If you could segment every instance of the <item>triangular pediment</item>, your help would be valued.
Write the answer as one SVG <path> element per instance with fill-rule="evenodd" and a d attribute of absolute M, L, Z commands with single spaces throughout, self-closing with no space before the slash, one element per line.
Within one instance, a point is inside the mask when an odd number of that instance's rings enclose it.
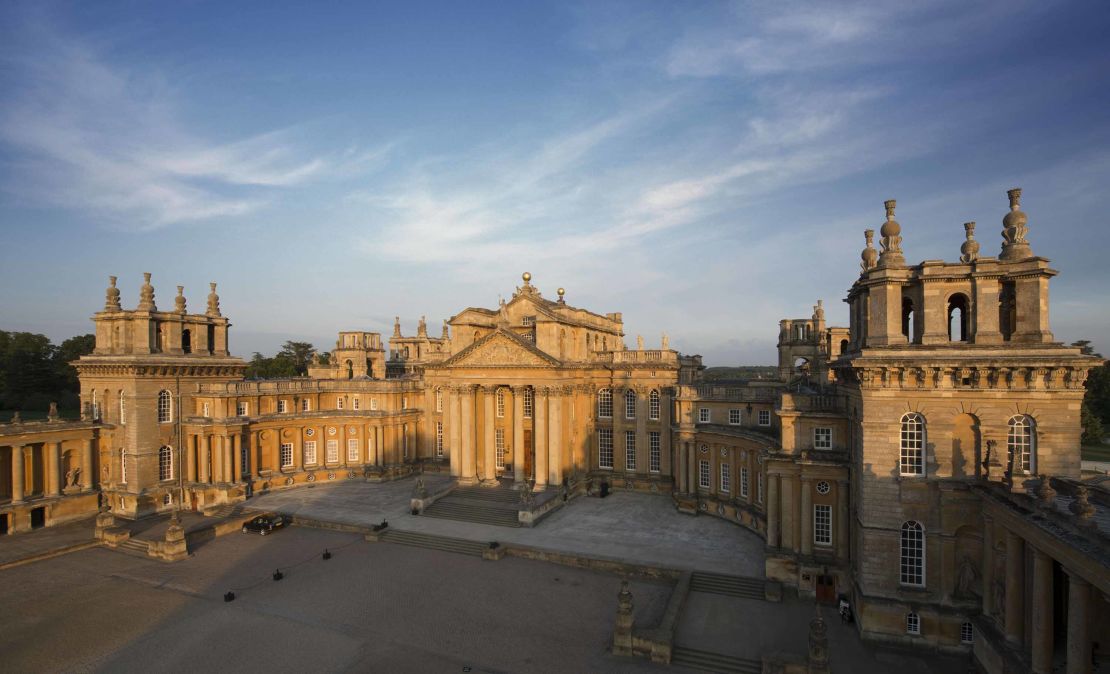
<path fill-rule="evenodd" d="M 454 367 L 491 367 L 504 366 L 527 367 L 547 367 L 560 365 L 559 361 L 538 349 L 528 341 L 508 331 L 498 330 L 479 340 L 459 353 L 443 362 L 441 366 Z"/>

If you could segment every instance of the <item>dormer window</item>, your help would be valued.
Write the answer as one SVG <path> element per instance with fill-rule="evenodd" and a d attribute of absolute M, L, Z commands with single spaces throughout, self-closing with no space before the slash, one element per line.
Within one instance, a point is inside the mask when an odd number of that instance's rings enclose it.
<path fill-rule="evenodd" d="M 522 325 L 526 327 L 531 327 L 535 325 L 536 321 L 536 316 L 524 316 L 522 320 Z"/>

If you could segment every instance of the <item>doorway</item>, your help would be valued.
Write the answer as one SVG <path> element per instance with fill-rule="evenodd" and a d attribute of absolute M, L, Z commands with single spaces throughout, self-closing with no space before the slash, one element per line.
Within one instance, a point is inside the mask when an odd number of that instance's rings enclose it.
<path fill-rule="evenodd" d="M 0 535 L 4 535 L 8 534 L 9 530 L 9 514 L 5 513 L 0 515 Z"/>
<path fill-rule="evenodd" d="M 31 530 L 45 527 L 45 507 L 40 506 L 32 509 L 30 513 Z"/>
<path fill-rule="evenodd" d="M 523 447 L 521 448 L 521 455 L 518 460 L 523 461 L 523 472 L 526 480 L 531 480 L 533 476 L 533 471 L 532 430 L 525 429 L 523 433 Z"/>
<path fill-rule="evenodd" d="M 836 599 L 835 578 L 831 575 L 826 575 L 820 574 L 816 576 L 816 601 L 824 603 L 834 603 Z"/>

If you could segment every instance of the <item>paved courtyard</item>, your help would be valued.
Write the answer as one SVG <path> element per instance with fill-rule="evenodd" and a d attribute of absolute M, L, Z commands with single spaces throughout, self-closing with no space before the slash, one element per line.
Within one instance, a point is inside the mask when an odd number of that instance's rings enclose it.
<path fill-rule="evenodd" d="M 754 577 L 764 576 L 764 543 L 757 535 L 741 527 L 710 516 L 689 516 L 677 512 L 668 496 L 617 491 L 606 498 L 579 497 L 541 521 L 537 527 L 517 529 L 411 515 L 409 507 L 413 478 L 389 483 L 378 484 L 350 481 L 273 492 L 252 498 L 245 504 L 253 508 L 270 509 L 321 520 L 368 526 L 387 519 L 391 528 L 474 540 L 508 542 L 552 551 L 578 553 L 591 557 L 683 569 L 690 569 Z M 425 475 L 425 483 L 432 494 L 449 483 L 449 478 Z"/>

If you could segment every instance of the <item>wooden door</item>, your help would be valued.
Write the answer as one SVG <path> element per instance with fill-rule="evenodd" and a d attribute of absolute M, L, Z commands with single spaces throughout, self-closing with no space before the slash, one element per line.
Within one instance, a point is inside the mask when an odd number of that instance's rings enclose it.
<path fill-rule="evenodd" d="M 836 600 L 835 581 L 834 577 L 830 575 L 817 575 L 816 580 L 816 598 L 818 602 L 824 602 L 831 603 Z"/>
<path fill-rule="evenodd" d="M 525 478 L 530 480 L 533 476 L 533 469 L 532 432 L 530 429 L 525 429 L 523 433 L 523 447 L 519 448 L 521 457 L 514 457 L 514 460 L 519 460 L 523 461 L 523 466 Z"/>

